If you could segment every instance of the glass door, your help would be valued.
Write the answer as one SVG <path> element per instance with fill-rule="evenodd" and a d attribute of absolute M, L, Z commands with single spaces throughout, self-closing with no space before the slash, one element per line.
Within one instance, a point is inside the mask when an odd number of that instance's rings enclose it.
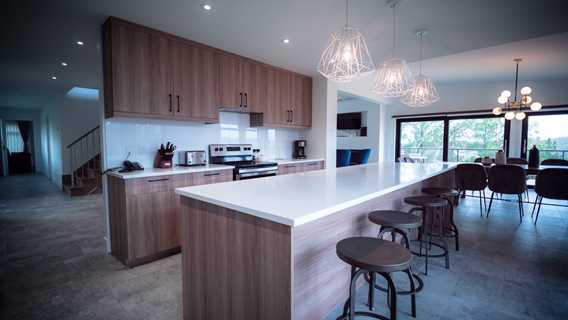
<path fill-rule="evenodd" d="M 542 112 L 529 114 L 523 122 L 523 135 L 521 149 L 521 154 L 523 158 L 527 158 L 529 149 L 534 145 L 539 149 L 540 161 L 547 159 L 561 159 L 568 160 L 568 111 L 563 111 L 559 112 L 556 111 L 552 112 Z"/>
<path fill-rule="evenodd" d="M 397 159 L 404 157 L 409 158 L 417 162 L 438 162 L 444 160 L 444 133 L 445 127 L 444 120 L 431 120 L 404 121 L 398 122 Z"/>
<path fill-rule="evenodd" d="M 448 142 L 448 161 L 455 162 L 473 162 L 477 159 L 482 158 L 486 156 L 494 158 L 497 151 L 507 149 L 507 143 L 508 139 L 505 135 L 506 129 L 505 119 L 502 117 L 482 117 L 472 118 L 449 119 Z"/>

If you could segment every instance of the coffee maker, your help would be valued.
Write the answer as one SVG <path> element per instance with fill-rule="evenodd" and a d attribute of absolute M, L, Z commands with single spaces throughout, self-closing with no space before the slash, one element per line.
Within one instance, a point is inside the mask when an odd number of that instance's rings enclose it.
<path fill-rule="evenodd" d="M 304 159 L 306 158 L 306 154 L 305 150 L 307 142 L 305 141 L 307 140 L 298 140 L 294 141 L 294 152 L 293 157 L 296 159 Z"/>

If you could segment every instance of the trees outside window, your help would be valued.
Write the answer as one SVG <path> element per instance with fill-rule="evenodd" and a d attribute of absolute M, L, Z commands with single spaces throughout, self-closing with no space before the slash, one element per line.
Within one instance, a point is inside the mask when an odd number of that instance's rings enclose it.
<path fill-rule="evenodd" d="M 449 120 L 449 138 L 448 161 L 461 162 L 472 162 L 477 158 L 488 156 L 493 158 L 498 150 L 503 150 L 504 134 L 505 122 L 504 118 L 478 118 L 476 119 L 463 119 Z"/>

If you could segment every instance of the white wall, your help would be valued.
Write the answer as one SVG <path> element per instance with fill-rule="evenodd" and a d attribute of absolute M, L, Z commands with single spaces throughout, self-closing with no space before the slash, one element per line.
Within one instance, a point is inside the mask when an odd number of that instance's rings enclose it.
<path fill-rule="evenodd" d="M 41 112 L 35 109 L 15 108 L 4 107 L 0 107 L 0 118 L 8 121 L 12 120 L 14 121 L 18 120 L 25 121 L 32 121 L 33 131 L 33 163 L 35 167 L 36 172 L 41 173 L 45 172 L 44 162 L 42 158 L 41 122 L 40 120 L 41 116 Z"/>
<path fill-rule="evenodd" d="M 325 158 L 326 162 L 326 168 L 335 168 L 336 162 L 336 138 L 337 89 L 336 85 L 321 76 L 313 76 L 312 109 L 312 126 L 308 133 L 308 144 L 307 151 L 309 157 Z"/>
<path fill-rule="evenodd" d="M 378 104 L 359 98 L 345 99 L 337 103 L 337 113 L 363 112 L 366 121 L 367 131 L 367 136 L 359 136 L 337 137 L 337 149 L 365 149 L 370 148 L 371 150 L 370 162 L 374 162 L 378 161 L 379 139 L 380 113 Z"/>
<path fill-rule="evenodd" d="M 307 130 L 301 129 L 271 128 L 249 128 L 249 118 L 248 114 L 220 112 L 220 122 L 216 124 L 205 124 L 188 122 L 140 119 L 105 119 L 106 148 L 106 162 L 109 167 L 118 167 L 130 152 L 130 160 L 138 161 L 145 167 L 151 168 L 157 151 L 162 143 L 171 142 L 177 146 L 177 151 L 188 150 L 207 150 L 209 144 L 224 143 L 250 143 L 256 148 L 260 148 L 264 159 L 287 159 L 292 158 L 293 150 L 293 141 L 306 138 Z M 178 164 L 178 154 L 174 158 L 174 163 Z M 308 145 L 312 144 L 308 139 Z"/>

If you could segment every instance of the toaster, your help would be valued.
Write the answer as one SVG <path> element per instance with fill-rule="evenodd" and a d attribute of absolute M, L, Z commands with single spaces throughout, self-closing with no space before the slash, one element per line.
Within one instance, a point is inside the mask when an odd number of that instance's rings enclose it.
<path fill-rule="evenodd" d="M 181 151 L 179 154 L 179 165 L 184 166 L 192 166 L 205 165 L 206 163 L 206 158 L 205 151 L 201 150 L 197 150 L 195 151 Z"/>

